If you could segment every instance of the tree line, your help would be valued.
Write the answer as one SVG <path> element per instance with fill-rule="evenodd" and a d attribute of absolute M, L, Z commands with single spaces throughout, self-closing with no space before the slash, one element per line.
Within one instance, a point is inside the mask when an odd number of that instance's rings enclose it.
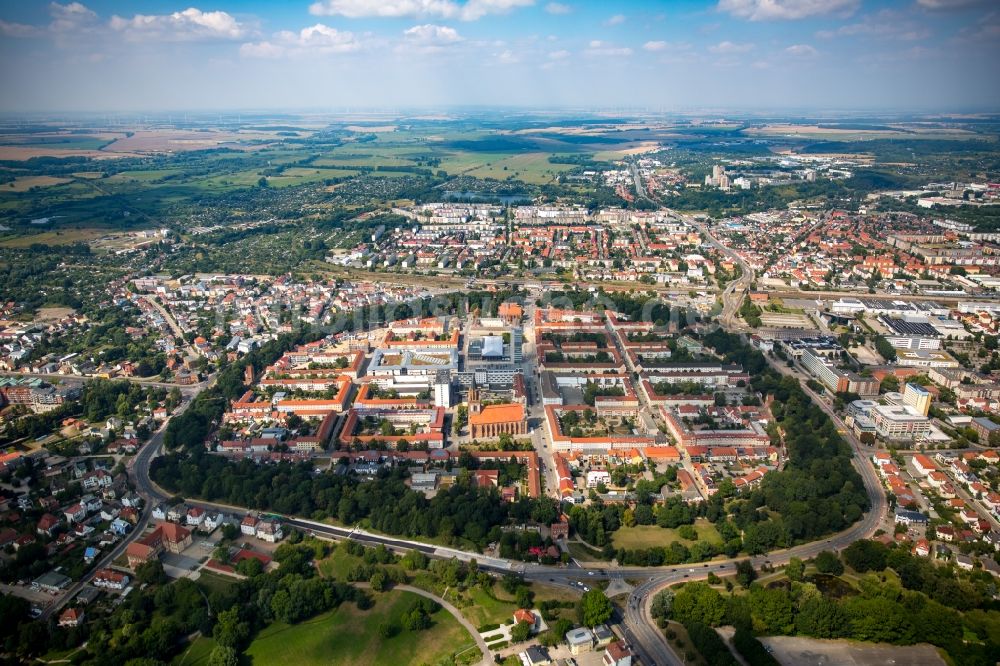
<path fill-rule="evenodd" d="M 887 546 L 875 541 L 858 541 L 844 552 L 843 563 L 835 553 L 825 552 L 815 562 L 818 573 L 805 577 L 803 563 L 793 559 L 786 569 L 786 579 L 765 586 L 753 581 L 752 576 L 742 579 L 746 594 L 723 592 L 705 582 L 693 582 L 659 593 L 653 602 L 652 612 L 662 623 L 671 619 L 692 628 L 734 625 L 741 634 L 735 642 L 749 663 L 770 663 L 752 644 L 753 635 L 797 635 L 828 639 L 846 639 L 907 645 L 926 642 L 946 650 L 955 664 L 995 664 L 1000 657 L 1000 613 L 991 597 L 994 584 L 991 576 L 983 571 L 960 576 L 953 566 L 939 566 L 909 553 L 904 547 Z M 843 571 L 845 562 L 861 575 L 855 588 L 835 576 Z M 703 647 L 712 653 L 712 639 L 701 638 Z M 712 663 L 717 663 L 701 652 Z"/>

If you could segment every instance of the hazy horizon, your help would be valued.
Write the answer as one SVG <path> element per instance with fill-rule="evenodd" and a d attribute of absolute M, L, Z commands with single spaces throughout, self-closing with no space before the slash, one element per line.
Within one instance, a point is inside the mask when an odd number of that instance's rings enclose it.
<path fill-rule="evenodd" d="M 84 2 L 0 3 L 0 51 L 5 92 L 0 110 L 22 112 L 189 110 L 481 107 L 647 109 L 667 111 L 699 109 L 987 110 L 1000 107 L 1000 87 L 995 67 L 1000 58 L 1000 16 L 995 3 L 982 0 L 682 0 L 670 3 L 645 1 L 609 4 L 571 0 L 332 0 L 283 2 L 218 0 L 211 2 L 88 0 Z"/>

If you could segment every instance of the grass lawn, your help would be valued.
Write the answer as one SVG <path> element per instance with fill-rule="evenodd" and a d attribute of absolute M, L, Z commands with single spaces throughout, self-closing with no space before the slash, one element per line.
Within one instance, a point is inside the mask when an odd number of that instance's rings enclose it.
<path fill-rule="evenodd" d="M 59 662 L 68 663 L 70 657 L 79 651 L 82 648 L 76 647 L 68 650 L 50 651 L 38 659 L 42 662 Z"/>
<path fill-rule="evenodd" d="M 581 542 L 571 541 L 568 544 L 570 554 L 575 560 L 592 562 L 597 561 L 603 561 L 600 551 L 596 551 Z"/>
<path fill-rule="evenodd" d="M 537 604 L 542 601 L 552 600 L 556 600 L 564 602 L 569 601 L 575 602 L 579 600 L 583 593 L 561 587 L 539 583 L 533 583 L 532 588 L 535 593 L 535 603 Z"/>
<path fill-rule="evenodd" d="M 285 663 L 306 666 L 313 664 L 390 664 L 397 666 L 408 664 L 433 664 L 474 645 L 473 640 L 459 623 L 443 608 L 432 617 L 434 624 L 430 630 L 419 632 L 402 631 L 392 638 L 381 638 L 376 627 L 385 622 L 395 622 L 418 601 L 419 596 L 406 592 L 391 591 L 375 597 L 375 606 L 367 611 L 360 611 L 354 604 L 348 603 L 333 611 L 319 616 L 310 621 L 292 626 L 277 622 L 264 629 L 245 652 L 252 663 L 261 665 Z"/>
<path fill-rule="evenodd" d="M 342 582 L 347 582 L 347 574 L 353 567 L 363 563 L 363 558 L 346 554 L 339 545 L 332 551 L 331 555 L 319 561 L 317 565 L 319 571 L 322 576 Z"/>
<path fill-rule="evenodd" d="M 501 598 L 493 598 L 478 586 L 465 593 L 472 605 L 464 606 L 456 604 L 465 616 L 473 625 L 478 627 L 489 624 L 502 624 L 511 619 L 517 607 L 513 600 L 509 601 L 503 599 L 504 592 L 498 586 L 494 586 L 494 593 Z"/>
<path fill-rule="evenodd" d="M 214 639 L 202 636 L 192 643 L 179 655 L 171 661 L 171 666 L 203 666 L 207 665 L 210 655 L 215 646 Z"/>
<path fill-rule="evenodd" d="M 204 589 L 206 593 L 210 593 L 214 591 L 224 591 L 236 583 L 238 580 L 232 577 L 212 572 L 206 569 L 202 569 L 196 583 Z"/>
<path fill-rule="evenodd" d="M 613 533 L 613 543 L 616 548 L 638 549 L 669 545 L 672 541 L 679 541 L 688 547 L 695 542 L 683 539 L 678 535 L 676 529 L 662 528 L 655 525 L 637 525 L 633 527 L 624 527 Z M 697 519 L 694 525 L 700 540 L 721 544 L 722 540 L 714 525 L 703 519 Z"/>

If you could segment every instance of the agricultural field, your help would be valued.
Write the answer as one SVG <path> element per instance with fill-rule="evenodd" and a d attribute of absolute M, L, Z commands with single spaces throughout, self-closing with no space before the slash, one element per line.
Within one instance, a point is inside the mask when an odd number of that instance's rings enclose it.
<path fill-rule="evenodd" d="M 375 596 L 375 605 L 367 611 L 361 611 L 353 604 L 344 604 L 335 610 L 294 626 L 276 622 L 263 629 L 245 652 L 251 663 L 258 665 L 284 663 L 308 666 L 313 664 L 338 665 L 392 664 L 398 666 L 433 663 L 471 648 L 466 654 L 475 653 L 474 640 L 448 611 L 441 609 L 432 616 L 433 626 L 425 631 L 402 631 L 386 639 L 377 631 L 380 625 L 391 623 L 400 624 L 401 616 L 422 598 L 410 592 L 391 591 Z"/>
<path fill-rule="evenodd" d="M 463 174 L 479 178 L 489 178 L 504 179 L 511 178 L 533 184 L 543 184 L 554 181 L 560 173 L 572 169 L 572 165 L 551 163 L 548 159 L 552 153 L 531 153 L 530 154 L 518 155 L 503 158 L 490 164 L 468 170 Z"/>
<path fill-rule="evenodd" d="M 124 133 L 97 133 L 91 134 L 47 133 L 36 133 L 32 134 L 0 134 L 0 146 L 16 146 L 40 149 L 65 150 L 99 150 L 125 135 Z"/>
<path fill-rule="evenodd" d="M 20 193 L 29 191 L 35 188 L 44 188 L 71 182 L 71 178 L 63 178 L 51 176 L 29 176 L 27 177 L 20 177 L 11 182 L 6 185 L 6 189 L 11 192 L 16 192 Z"/>
<path fill-rule="evenodd" d="M 0 247 L 11 248 L 25 248 L 34 243 L 42 243 L 48 245 L 69 245 L 80 242 L 90 242 L 102 237 L 107 233 L 103 230 L 87 228 L 75 229 L 68 228 L 56 231 L 48 231 L 32 235 L 0 234 Z"/>
<path fill-rule="evenodd" d="M 182 169 L 143 169 L 124 171 L 110 176 L 103 182 L 110 183 L 118 183 L 139 182 L 148 183 L 165 179 L 169 177 L 182 175 Z"/>

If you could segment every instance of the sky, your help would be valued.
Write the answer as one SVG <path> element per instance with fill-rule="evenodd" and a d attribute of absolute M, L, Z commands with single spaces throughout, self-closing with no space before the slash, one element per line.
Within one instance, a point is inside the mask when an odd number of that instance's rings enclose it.
<path fill-rule="evenodd" d="M 0 112 L 23 112 L 207 110 L 336 110 L 437 108 L 472 106 L 668 111 L 999 111 L 1000 99 L 1000 0 L 670 0 L 626 2 L 571 0 L 85 0 L 78 2 L 0 0 Z"/>

